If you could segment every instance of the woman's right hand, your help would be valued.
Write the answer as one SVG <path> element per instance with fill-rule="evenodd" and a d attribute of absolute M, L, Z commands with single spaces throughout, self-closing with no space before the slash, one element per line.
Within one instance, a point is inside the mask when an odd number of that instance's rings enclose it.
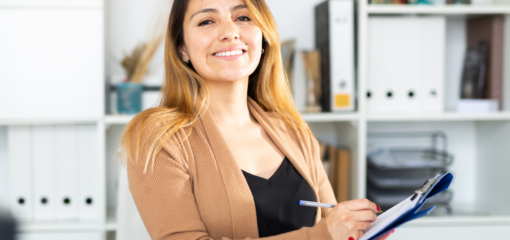
<path fill-rule="evenodd" d="M 364 233 L 364 231 L 370 227 L 371 222 L 375 221 L 377 217 L 376 214 L 381 209 L 376 204 L 366 199 L 358 199 L 356 200 L 346 201 L 337 204 L 330 213 L 326 216 L 325 220 L 329 231 L 334 240 L 358 240 Z"/>

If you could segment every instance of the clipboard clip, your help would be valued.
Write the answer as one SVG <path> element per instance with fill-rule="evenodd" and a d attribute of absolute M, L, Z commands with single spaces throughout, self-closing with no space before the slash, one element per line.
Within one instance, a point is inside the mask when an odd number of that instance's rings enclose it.
<path fill-rule="evenodd" d="M 412 197 L 411 196 L 411 201 L 413 201 L 417 196 L 422 195 L 423 197 L 423 194 L 429 191 L 432 186 L 439 180 L 440 174 L 437 174 L 434 178 L 428 179 L 420 189 L 416 190 Z"/>

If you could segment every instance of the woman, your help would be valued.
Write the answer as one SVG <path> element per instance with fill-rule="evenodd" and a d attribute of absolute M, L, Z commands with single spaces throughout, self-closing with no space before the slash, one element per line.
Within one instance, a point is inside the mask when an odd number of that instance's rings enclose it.
<path fill-rule="evenodd" d="M 331 209 L 301 207 L 297 203 L 301 200 L 337 203 L 319 158 L 317 142 L 295 108 L 283 71 L 275 22 L 264 0 L 175 0 L 170 17 L 165 50 L 166 79 L 160 107 L 149 109 L 137 115 L 126 128 L 122 141 L 123 153 L 127 159 L 130 190 L 146 227 L 152 239 L 251 239 L 270 236 L 274 239 L 358 239 L 376 218 L 377 206 L 366 199 L 344 202 Z"/>

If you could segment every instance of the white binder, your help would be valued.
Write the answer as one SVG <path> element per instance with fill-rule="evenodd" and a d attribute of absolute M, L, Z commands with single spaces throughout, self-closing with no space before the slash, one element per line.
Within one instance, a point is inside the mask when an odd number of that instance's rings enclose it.
<path fill-rule="evenodd" d="M 367 109 L 369 113 L 441 113 L 444 108 L 445 42 L 446 20 L 444 16 L 435 16 L 431 17 L 370 17 L 368 27 L 368 76 L 367 83 Z"/>
<path fill-rule="evenodd" d="M 329 1 L 330 7 L 329 11 L 330 19 L 330 44 L 331 54 L 330 61 L 331 67 L 331 77 L 330 81 L 331 95 L 331 110 L 334 111 L 346 110 L 350 111 L 354 110 L 355 102 L 354 60 L 354 1 Z"/>
<path fill-rule="evenodd" d="M 354 32 L 355 21 L 354 8 L 354 1 L 350 0 L 334 0 L 323 2 L 315 7 L 316 34 L 316 47 L 321 51 L 321 77 L 323 82 L 321 83 L 322 97 L 321 103 L 323 111 L 354 111 L 356 103 L 355 79 Z"/>
<path fill-rule="evenodd" d="M 56 219 L 56 201 L 55 186 L 56 182 L 55 161 L 55 147 L 54 128 L 50 125 L 43 125 L 39 126 L 32 126 L 32 146 L 33 168 L 34 214 L 34 221 L 50 221 Z"/>
<path fill-rule="evenodd" d="M 78 176 L 77 161 L 77 141 L 78 137 L 75 125 L 60 125 L 55 127 L 55 150 L 56 172 L 56 220 L 78 220 L 78 198 L 77 193 L 78 181 L 77 174 Z"/>
<path fill-rule="evenodd" d="M 369 33 L 368 52 L 371 53 L 368 58 L 368 68 L 370 69 L 367 73 L 367 108 L 368 112 L 396 112 L 398 109 L 398 105 L 395 98 L 399 96 L 395 92 L 395 90 L 399 84 L 395 77 L 381 79 L 379 76 L 386 76 L 399 73 L 399 67 L 393 64 L 383 64 L 394 54 L 395 48 L 387 47 L 392 45 L 391 33 L 388 33 L 386 28 L 383 28 L 378 25 L 385 25 L 378 21 L 369 21 Z M 371 40 L 372 37 L 378 40 Z"/>
<path fill-rule="evenodd" d="M 98 151 L 98 138 L 95 125 L 78 125 L 78 170 L 78 216 L 79 220 L 99 220 L 100 217 L 99 192 L 101 174 L 100 169 L 100 164 L 101 164 Z"/>
<path fill-rule="evenodd" d="M 10 197 L 10 204 L 14 217 L 23 221 L 29 221 L 33 219 L 33 207 L 32 186 L 31 151 L 31 134 L 29 126 L 9 126 L 7 130 L 7 143 L 9 166 L 11 188 Z"/>

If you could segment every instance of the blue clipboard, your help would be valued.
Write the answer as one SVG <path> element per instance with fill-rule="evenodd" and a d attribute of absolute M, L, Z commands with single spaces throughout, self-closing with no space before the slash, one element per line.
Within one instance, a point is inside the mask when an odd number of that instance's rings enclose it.
<path fill-rule="evenodd" d="M 429 198 L 449 188 L 450 185 L 453 179 L 453 175 L 449 172 L 441 176 L 439 175 L 434 178 L 427 180 L 424 185 L 411 196 L 405 200 L 386 211 L 383 214 L 379 215 L 377 219 L 359 240 L 374 240 L 407 222 L 420 218 L 429 214 L 436 206 L 433 206 L 420 211 L 421 208 Z"/>

